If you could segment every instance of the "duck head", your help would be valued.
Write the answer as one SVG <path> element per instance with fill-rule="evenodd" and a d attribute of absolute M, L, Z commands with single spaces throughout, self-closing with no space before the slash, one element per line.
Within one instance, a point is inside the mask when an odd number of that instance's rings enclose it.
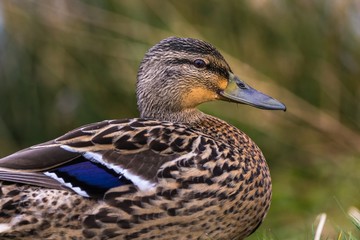
<path fill-rule="evenodd" d="M 137 102 L 141 117 L 180 122 L 188 122 L 195 121 L 201 116 L 201 112 L 195 109 L 196 106 L 204 102 L 215 100 L 221 100 L 245 104 L 262 109 L 275 110 L 286 110 L 285 105 L 271 97 L 260 92 L 251 87 L 235 75 L 222 55 L 210 44 L 200 40 L 189 38 L 170 37 L 161 41 L 153 47 L 149 49 L 141 63 L 138 74 L 137 89 Z"/>

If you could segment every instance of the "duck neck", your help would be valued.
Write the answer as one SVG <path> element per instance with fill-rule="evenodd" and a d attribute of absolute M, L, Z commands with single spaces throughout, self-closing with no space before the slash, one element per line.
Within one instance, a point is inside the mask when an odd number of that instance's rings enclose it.
<path fill-rule="evenodd" d="M 207 115 L 197 109 L 193 108 L 189 109 L 184 109 L 180 111 L 176 111 L 166 112 L 161 111 L 155 112 L 141 113 L 141 117 L 144 118 L 152 118 L 163 121 L 168 121 L 176 123 L 180 123 L 189 124 L 191 125 L 200 122 L 205 119 Z"/>

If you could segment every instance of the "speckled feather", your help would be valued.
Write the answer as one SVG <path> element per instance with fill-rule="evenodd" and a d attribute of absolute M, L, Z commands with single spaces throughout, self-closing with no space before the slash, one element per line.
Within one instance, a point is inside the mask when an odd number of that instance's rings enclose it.
<path fill-rule="evenodd" d="M 103 121 L 78 128 L 54 140 L 31 147 L 0 159 L 0 238 L 26 239 L 30 237 L 45 239 L 242 239 L 251 234 L 262 222 L 269 208 L 271 197 L 271 179 L 265 159 L 257 145 L 243 132 L 221 120 L 194 109 L 181 109 L 180 113 L 176 110 L 181 106 L 184 92 L 179 93 L 180 98 L 169 96 L 175 103 L 162 106 L 154 113 L 153 108 L 159 99 L 146 101 L 148 94 L 152 99 L 151 90 L 146 83 L 150 78 L 163 78 L 168 75 L 165 70 L 156 72 L 150 69 L 148 62 L 157 56 L 157 48 L 164 52 L 167 56 L 174 55 L 179 56 L 188 53 L 192 56 L 208 54 L 209 58 L 216 58 L 217 66 L 223 66 L 221 71 L 203 72 L 211 77 L 217 74 L 219 79 L 203 86 L 208 89 L 223 86 L 219 81 L 226 78 L 221 72 L 231 71 L 224 59 L 212 46 L 197 40 L 168 38 L 150 50 L 142 64 L 138 78 L 138 104 L 142 118 Z M 178 42 L 169 49 L 167 40 Z M 177 80 L 182 78 L 182 73 L 176 75 Z M 195 42 L 195 47 L 188 47 Z"/>
<path fill-rule="evenodd" d="M 140 191 L 131 184 L 112 189 L 105 194 L 103 200 L 86 199 L 65 190 L 54 190 L 25 186 L 3 185 L 1 202 L 2 210 L 2 221 L 18 215 L 12 232 L 6 236 L 27 236 L 27 233 L 43 238 L 52 236 L 54 229 L 61 235 L 61 227 L 66 228 L 72 225 L 74 236 L 83 237 L 99 236 L 100 240 L 112 237 L 148 239 L 158 239 L 159 235 L 165 234 L 166 239 L 178 239 L 179 235 L 189 239 L 211 236 L 216 239 L 230 239 L 226 236 L 242 238 L 236 232 L 243 232 L 245 237 L 261 222 L 268 208 L 271 195 L 271 184 L 266 164 L 260 151 L 248 137 L 238 130 L 222 121 L 209 116 L 207 121 L 191 127 L 185 125 L 141 119 L 134 119 L 122 121 L 104 121 L 77 129 L 45 145 L 39 145 L 34 148 L 43 148 L 50 144 L 52 147 L 67 146 L 75 152 L 82 153 L 90 151 L 101 152 L 106 162 L 116 164 L 130 170 L 135 174 L 140 174 L 143 178 L 156 183 L 156 188 L 144 192 Z M 145 158 L 149 151 L 159 156 L 158 158 Z M 223 129 L 223 134 L 219 135 L 215 129 Z M 54 217 L 58 221 L 49 221 L 49 217 Z M 245 217 L 242 212 L 253 212 Z M 44 209 L 39 217 L 38 209 Z M 217 228 L 211 229 L 211 224 L 215 224 Z M 233 149 L 232 145 L 243 146 Z M 142 161 L 141 166 L 135 161 Z M 137 166 L 136 170 L 130 167 Z M 164 221 L 167 225 L 161 226 Z M 84 216 L 78 214 L 85 212 Z M 79 222 L 83 222 L 83 227 Z M 192 230 L 188 230 L 189 225 Z"/>

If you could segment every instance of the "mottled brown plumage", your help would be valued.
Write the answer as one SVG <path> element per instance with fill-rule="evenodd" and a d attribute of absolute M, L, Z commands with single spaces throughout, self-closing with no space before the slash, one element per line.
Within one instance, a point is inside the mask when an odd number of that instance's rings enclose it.
<path fill-rule="evenodd" d="M 271 197 L 271 181 L 268 167 L 260 149 L 248 136 L 236 128 L 219 119 L 200 112 L 194 107 L 203 102 L 218 99 L 243 103 L 266 109 L 286 109 L 283 104 L 251 88 L 235 76 L 222 56 L 214 47 L 198 39 L 166 38 L 149 50 L 141 64 L 138 76 L 137 95 L 141 118 L 117 120 L 109 120 L 80 127 L 54 140 L 17 152 L 0 160 L 0 237 L 22 239 L 34 238 L 49 239 L 242 239 L 251 234 L 262 222 L 269 208 Z"/>

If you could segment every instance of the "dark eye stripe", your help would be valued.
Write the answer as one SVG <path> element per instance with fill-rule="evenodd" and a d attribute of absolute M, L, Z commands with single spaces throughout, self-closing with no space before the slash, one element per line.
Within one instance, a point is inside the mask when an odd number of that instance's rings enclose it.
<path fill-rule="evenodd" d="M 229 77 L 229 70 L 223 68 L 215 65 L 213 64 L 209 64 L 207 67 L 208 70 L 215 73 L 228 79 Z"/>
<path fill-rule="evenodd" d="M 207 63 L 206 68 L 207 70 L 224 77 L 227 78 L 229 77 L 229 70 L 226 69 L 212 63 L 208 64 Z M 167 60 L 166 63 L 168 65 L 176 65 L 185 64 L 194 65 L 194 62 L 188 59 L 184 59 L 176 58 L 175 59 Z"/>

